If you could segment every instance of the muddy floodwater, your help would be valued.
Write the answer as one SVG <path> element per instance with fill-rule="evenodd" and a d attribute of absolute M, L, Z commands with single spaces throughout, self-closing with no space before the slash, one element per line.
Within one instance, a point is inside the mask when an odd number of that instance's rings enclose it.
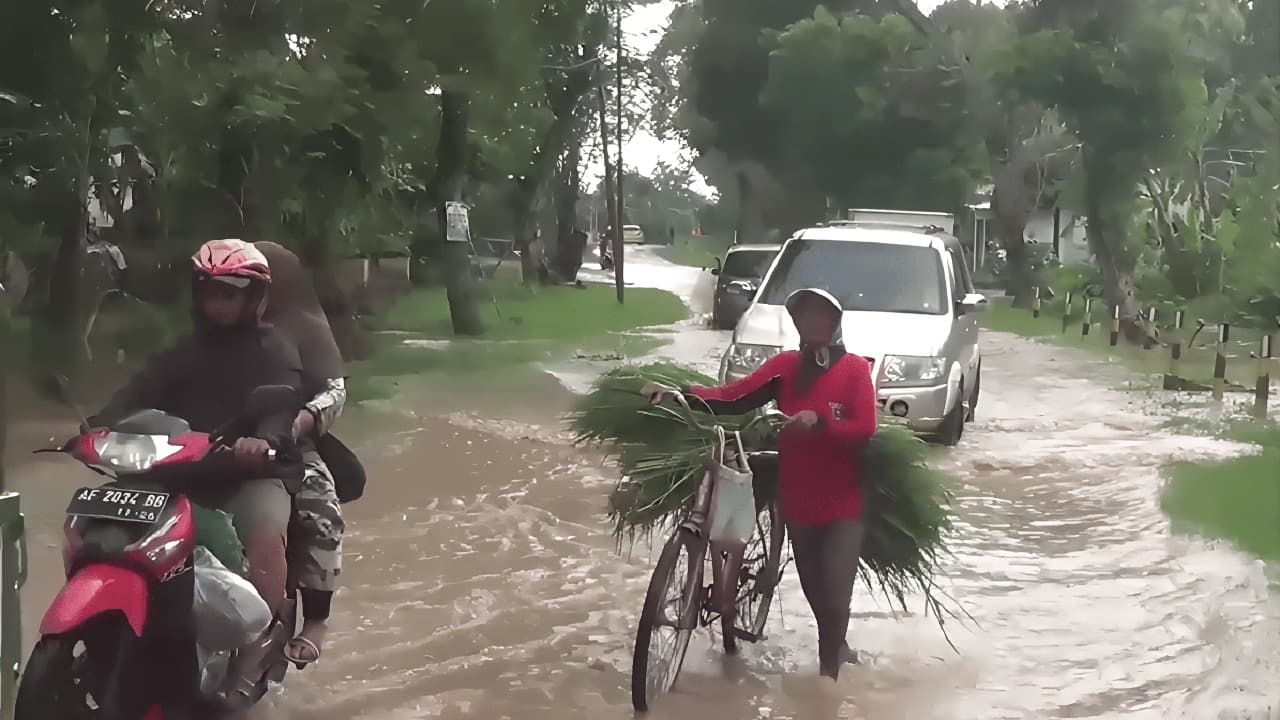
<path fill-rule="evenodd" d="M 936 457 L 955 477 L 957 528 L 943 586 L 975 619 L 950 626 L 955 653 L 928 616 L 901 616 L 860 588 L 849 638 L 870 660 L 847 671 L 838 686 L 845 703 L 837 711 L 813 701 L 816 633 L 793 573 L 788 571 L 764 641 L 727 663 L 706 631 L 694 639 L 679 691 L 663 699 L 650 715 L 658 719 L 906 718 L 1275 718 L 1280 699 L 1280 607 L 1261 563 L 1223 544 L 1174 534 L 1158 506 L 1162 464 L 1242 453 L 1241 446 L 1161 432 L 1162 418 L 1143 412 L 1140 398 L 1117 389 L 1127 378 L 1087 357 L 990 332 L 983 336 L 984 383 L 978 418 L 960 447 Z M 368 496 L 349 507 L 345 579 L 322 662 L 292 675 L 272 717 L 314 720 L 403 720 L 430 718 L 541 720 L 630 718 L 630 661 L 635 624 L 658 545 L 644 543 L 619 554 L 602 511 L 614 477 L 595 454 L 570 447 L 557 418 L 598 367 L 584 360 L 537 367 L 497 388 L 464 392 L 441 377 L 407 379 L 391 404 L 354 408 L 342 421 L 370 468 Z M 28 644 L 41 611 L 58 586 L 57 540 L 67 493 L 93 477 L 64 459 L 23 461 L 14 473 L 31 529 L 31 580 L 24 594 Z M 626 266 L 633 282 L 676 289 L 703 310 L 706 275 L 668 265 L 642 252 Z M 711 369 L 730 336 L 690 326 L 678 329 L 659 353 Z M 26 427 L 24 443 L 54 432 L 58 423 L 51 419 Z"/>

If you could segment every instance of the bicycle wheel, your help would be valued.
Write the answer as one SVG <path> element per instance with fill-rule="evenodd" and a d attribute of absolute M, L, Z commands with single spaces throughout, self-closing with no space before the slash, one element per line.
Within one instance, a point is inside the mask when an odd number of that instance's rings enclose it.
<path fill-rule="evenodd" d="M 758 513 L 755 532 L 746 547 L 738 579 L 734 615 L 721 617 L 724 652 L 730 655 L 736 654 L 739 640 L 756 642 L 762 639 L 772 600 L 780 577 L 785 528 L 775 503 L 769 503 Z"/>
<path fill-rule="evenodd" d="M 632 697 L 635 711 L 646 712 L 651 701 L 673 687 L 679 674 L 692 633 L 696 628 L 705 593 L 702 583 L 703 568 L 706 545 L 689 531 L 680 528 L 673 534 L 664 547 L 651 577 L 637 631 L 633 660 Z"/>

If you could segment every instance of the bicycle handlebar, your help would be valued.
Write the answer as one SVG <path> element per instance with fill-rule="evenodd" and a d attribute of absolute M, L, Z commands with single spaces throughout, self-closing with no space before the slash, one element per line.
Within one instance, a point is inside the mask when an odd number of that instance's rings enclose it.
<path fill-rule="evenodd" d="M 699 429 L 713 431 L 722 426 L 716 423 L 708 425 L 697 421 L 698 411 L 694 409 L 682 392 L 674 389 L 663 390 L 662 395 L 669 395 L 683 407 L 690 412 L 689 422 Z M 775 419 L 786 419 L 785 414 L 773 409 L 768 409 L 758 415 L 741 428 L 741 431 L 748 431 L 755 427 L 759 422 Z"/>

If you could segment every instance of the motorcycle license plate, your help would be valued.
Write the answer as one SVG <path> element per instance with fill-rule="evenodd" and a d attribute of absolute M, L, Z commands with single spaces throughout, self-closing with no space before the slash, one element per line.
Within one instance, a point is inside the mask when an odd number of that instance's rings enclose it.
<path fill-rule="evenodd" d="M 167 505 L 169 497 L 168 493 L 98 487 L 99 488 L 82 488 L 76 491 L 67 509 L 67 514 L 76 516 L 141 523 L 154 523 L 160 518 Z"/>

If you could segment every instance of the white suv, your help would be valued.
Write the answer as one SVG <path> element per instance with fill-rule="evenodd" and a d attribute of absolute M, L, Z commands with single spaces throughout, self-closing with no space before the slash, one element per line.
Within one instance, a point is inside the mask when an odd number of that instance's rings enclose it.
<path fill-rule="evenodd" d="M 881 410 L 908 420 L 912 428 L 946 445 L 958 444 L 966 422 L 972 421 L 980 392 L 981 357 L 978 345 L 978 314 L 986 308 L 987 298 L 975 292 L 959 241 L 939 227 L 921 221 L 880 221 L 839 222 L 800 231 L 786 242 L 740 322 L 720 367 L 722 381 L 743 377 L 780 350 L 798 348 L 798 336 L 782 304 L 791 291 L 808 287 L 822 288 L 836 297 L 844 307 L 843 335 L 848 350 L 866 357 L 872 364 Z"/>

